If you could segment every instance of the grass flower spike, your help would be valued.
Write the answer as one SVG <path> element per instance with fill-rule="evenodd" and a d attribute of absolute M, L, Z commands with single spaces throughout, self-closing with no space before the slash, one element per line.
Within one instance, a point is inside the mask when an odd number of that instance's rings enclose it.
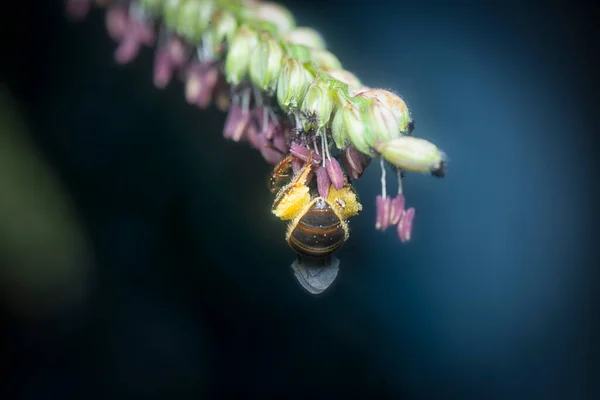
<path fill-rule="evenodd" d="M 176 76 L 185 82 L 184 96 L 188 103 L 203 109 L 213 104 L 228 113 L 222 136 L 236 142 L 246 142 L 260 153 L 267 163 L 275 165 L 270 183 L 275 196 L 272 213 L 289 224 L 286 239 L 299 258 L 291 267 L 304 288 L 315 294 L 324 291 L 337 276 L 339 261 L 332 255 L 349 237 L 348 219 L 363 210 L 352 183 L 361 177 L 373 158 L 378 158 L 381 170 L 381 192 L 373 202 L 376 209 L 375 229 L 382 231 L 394 226 L 401 243 L 411 240 L 415 208 L 406 209 L 402 181 L 407 172 L 426 172 L 438 177 L 445 176 L 446 156 L 434 143 L 413 136 L 414 124 L 406 103 L 400 96 L 388 90 L 368 87 L 355 74 L 346 70 L 336 55 L 327 48 L 325 39 L 311 27 L 297 26 L 293 14 L 279 3 L 251 0 L 66 0 L 66 11 L 73 20 L 80 20 L 96 6 L 106 8 L 106 27 L 109 35 L 117 44 L 114 57 L 117 63 L 126 64 L 132 61 L 144 47 L 155 45 L 153 85 L 164 89 Z M 390 169 L 398 184 L 398 193 L 393 197 L 387 193 L 387 173 Z"/>

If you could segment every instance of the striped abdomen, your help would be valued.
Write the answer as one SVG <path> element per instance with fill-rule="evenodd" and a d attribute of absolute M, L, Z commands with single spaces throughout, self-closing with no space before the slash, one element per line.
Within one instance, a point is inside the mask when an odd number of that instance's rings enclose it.
<path fill-rule="evenodd" d="M 288 238 L 288 242 L 292 249 L 301 255 L 312 257 L 323 257 L 332 253 L 342 245 L 346 238 L 345 225 L 335 213 L 325 199 L 321 198 L 317 198 L 305 214 L 300 218 L 292 229 Z"/>

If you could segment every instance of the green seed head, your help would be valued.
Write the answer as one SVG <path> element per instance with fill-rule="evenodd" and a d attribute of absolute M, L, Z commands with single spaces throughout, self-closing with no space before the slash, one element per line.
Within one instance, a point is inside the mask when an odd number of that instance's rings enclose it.
<path fill-rule="evenodd" d="M 164 20 L 166 25 L 168 29 L 172 31 L 176 31 L 178 21 L 179 17 L 179 11 L 181 7 L 185 0 L 164 0 L 163 7 Z"/>
<path fill-rule="evenodd" d="M 368 143 L 373 143 L 374 139 L 367 136 L 371 134 L 365 123 L 364 111 L 352 104 L 348 104 L 341 109 L 343 123 L 344 125 L 346 134 L 349 141 L 357 150 L 366 155 L 373 156 L 374 153 Z"/>
<path fill-rule="evenodd" d="M 365 140 L 370 147 L 377 148 L 378 143 L 387 142 L 401 135 L 401 134 L 398 128 L 398 122 L 393 112 L 387 106 L 377 100 L 370 108 L 366 109 L 364 116 L 365 127 L 368 132 L 365 136 Z"/>
<path fill-rule="evenodd" d="M 294 58 L 302 63 L 311 62 L 311 50 L 307 46 L 299 44 L 291 44 L 287 43 L 285 47 L 286 47 L 286 51 L 289 56 Z"/>
<path fill-rule="evenodd" d="M 326 45 L 324 40 L 320 34 L 312 28 L 306 27 L 298 27 L 288 32 L 284 37 L 284 39 L 293 44 L 297 44 L 317 49 L 325 49 Z"/>
<path fill-rule="evenodd" d="M 401 136 L 386 142 L 380 143 L 377 147 L 377 151 L 388 161 L 394 165 L 407 171 L 422 172 L 432 172 L 440 169 L 444 160 L 444 154 L 432 143 L 424 139 L 408 136 Z"/>
<path fill-rule="evenodd" d="M 337 148 L 341 150 L 347 148 L 350 144 L 350 140 L 345 126 L 344 119 L 343 106 L 341 106 L 335 114 L 331 124 L 331 130 L 332 138 Z"/>
<path fill-rule="evenodd" d="M 164 0 L 140 0 L 139 3 L 142 8 L 151 15 L 155 16 L 159 15 L 164 6 L 163 5 Z"/>
<path fill-rule="evenodd" d="M 318 83 L 313 83 L 309 88 L 303 101 L 301 109 L 307 114 L 315 114 L 318 118 L 317 126 L 310 127 L 313 128 L 323 129 L 329 123 L 334 105 L 333 99 L 328 90 Z"/>
<path fill-rule="evenodd" d="M 249 65 L 249 59 L 251 54 L 256 46 L 258 41 L 256 32 L 247 25 L 242 25 L 238 30 L 234 36 L 228 50 L 225 62 L 225 77 L 227 82 L 232 85 L 239 85 L 247 77 Z"/>
<path fill-rule="evenodd" d="M 322 49 L 311 49 L 311 57 L 313 62 L 320 68 L 325 71 L 333 70 L 342 69 L 341 63 L 337 57 L 330 52 L 326 50 Z"/>
<path fill-rule="evenodd" d="M 261 2 L 252 7 L 253 14 L 256 19 L 269 22 L 277 26 L 278 34 L 282 35 L 292 30 L 295 26 L 295 19 L 289 10 L 279 4 L 272 2 Z"/>
<path fill-rule="evenodd" d="M 330 76 L 330 77 L 347 85 L 350 90 L 356 90 L 360 88 L 361 84 L 359 80 L 355 75 L 348 71 L 337 69 L 333 69 L 335 70 L 330 70 L 325 73 Z"/>
<path fill-rule="evenodd" d="M 215 5 L 213 1 L 209 0 L 188 0 L 183 2 L 180 8 L 177 21 L 176 32 L 183 38 L 188 40 L 194 44 L 200 43 L 202 39 L 202 36 L 206 31 L 212 15 L 215 10 Z"/>
<path fill-rule="evenodd" d="M 213 16 L 211 20 L 213 42 L 215 53 L 219 54 L 222 53 L 222 42 L 231 43 L 238 26 L 237 21 L 234 14 L 224 9 L 219 9 Z"/>
<path fill-rule="evenodd" d="M 260 34 L 258 44 L 251 52 L 250 57 L 250 63 L 249 70 L 252 83 L 259 89 L 264 92 L 271 93 L 275 91 L 277 84 L 284 54 L 282 47 L 270 34 L 264 32 Z"/>
<path fill-rule="evenodd" d="M 277 99 L 279 104 L 283 110 L 289 113 L 298 109 L 302 103 L 310 85 L 314 78 L 301 62 L 294 58 L 284 55 L 282 68 L 280 72 L 277 88 Z"/>
<path fill-rule="evenodd" d="M 387 90 L 381 89 L 367 89 L 359 93 L 356 97 L 373 98 L 386 105 L 391 110 L 392 110 L 398 122 L 398 127 L 400 132 L 405 132 L 411 119 L 407 105 L 401 97 Z"/>

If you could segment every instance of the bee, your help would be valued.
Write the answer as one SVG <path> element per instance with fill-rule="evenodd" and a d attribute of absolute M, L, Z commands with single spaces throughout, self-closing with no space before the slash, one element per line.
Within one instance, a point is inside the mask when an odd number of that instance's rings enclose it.
<path fill-rule="evenodd" d="M 362 207 L 352 186 L 347 183 L 340 190 L 336 190 L 332 185 L 327 198 L 320 196 L 314 186 L 310 184 L 312 169 L 312 156 L 288 184 L 281 188 L 274 201 L 272 213 L 282 220 L 290 221 L 286 234 L 286 240 L 288 244 L 297 254 L 297 260 L 291 265 L 297 279 L 306 290 L 313 294 L 319 294 L 329 287 L 336 277 L 339 266 L 339 260 L 331 254 L 337 250 L 349 239 L 348 219 L 361 211 Z"/>

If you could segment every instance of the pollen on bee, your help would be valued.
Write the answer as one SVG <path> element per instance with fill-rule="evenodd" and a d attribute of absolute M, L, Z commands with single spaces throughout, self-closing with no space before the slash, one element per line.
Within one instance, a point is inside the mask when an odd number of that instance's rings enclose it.
<path fill-rule="evenodd" d="M 356 215 L 362 210 L 362 206 L 353 190 L 348 186 L 344 186 L 341 190 L 336 190 L 332 184 L 328 199 L 334 209 L 340 218 L 344 220 Z"/>
<path fill-rule="evenodd" d="M 306 186 L 292 188 L 285 194 L 273 210 L 273 213 L 279 218 L 283 220 L 294 219 L 306 206 L 310 201 L 309 188 Z"/>

